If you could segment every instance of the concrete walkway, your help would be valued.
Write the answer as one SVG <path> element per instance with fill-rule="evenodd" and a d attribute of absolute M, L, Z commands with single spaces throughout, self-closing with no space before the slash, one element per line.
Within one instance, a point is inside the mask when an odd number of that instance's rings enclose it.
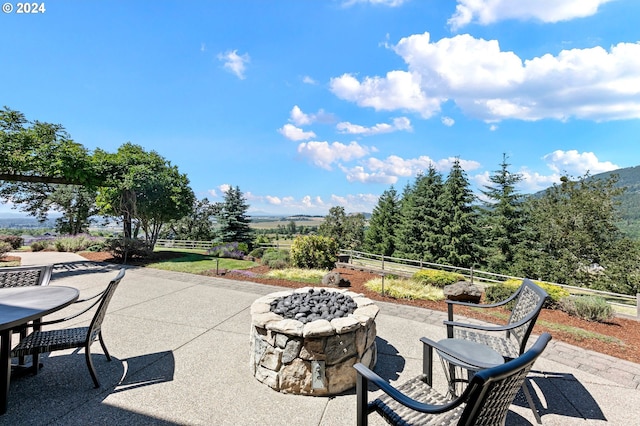
<path fill-rule="evenodd" d="M 95 365 L 103 388 L 94 389 L 81 351 L 58 352 L 42 358 L 44 367 L 38 375 L 16 378 L 11 382 L 7 414 L 0 417 L 0 424 L 59 425 L 115 424 L 120 425 L 354 425 L 356 397 L 352 391 L 336 397 L 313 397 L 281 394 L 258 382 L 249 370 L 250 305 L 257 297 L 283 289 L 259 284 L 127 266 L 127 273 L 112 301 L 102 330 L 113 361 L 105 362 L 99 343 L 93 346 Z M 532 381 L 544 425 L 640 424 L 634 407 L 640 406 L 640 365 L 553 341 L 533 368 Z M 377 318 L 378 342 L 377 373 L 393 382 L 400 382 L 420 373 L 422 350 L 419 338 L 423 335 L 436 340 L 446 337 L 442 322 L 445 313 L 379 302 L 381 311 Z M 87 261 L 78 255 L 62 253 L 18 253 L 24 264 L 56 263 L 51 285 L 66 285 L 81 289 L 81 297 L 98 293 L 116 273 L 118 266 Z M 522 425 L 535 424 L 532 413 L 523 401 L 515 400 L 506 424 Z M 441 369 L 435 368 L 435 387 L 443 389 L 445 384 Z M 370 415 L 371 425 L 385 424 L 375 415 Z M 88 324 L 89 316 L 77 324 Z"/>

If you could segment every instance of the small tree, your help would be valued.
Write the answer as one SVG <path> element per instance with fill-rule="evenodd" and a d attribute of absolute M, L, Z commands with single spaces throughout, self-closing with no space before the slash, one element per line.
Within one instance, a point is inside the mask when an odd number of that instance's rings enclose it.
<path fill-rule="evenodd" d="M 249 206 L 243 196 L 238 186 L 234 187 L 230 187 L 225 193 L 225 197 L 218 214 L 219 232 L 223 242 L 241 242 L 250 245 L 253 239 L 253 233 L 250 227 L 250 219 L 247 214 Z"/>
<path fill-rule="evenodd" d="M 365 219 L 362 213 L 346 215 L 344 207 L 336 206 L 330 209 L 328 214 L 318 229 L 318 234 L 336 240 L 341 247 L 348 249 L 356 249 L 360 248 L 364 240 L 364 233 Z"/>

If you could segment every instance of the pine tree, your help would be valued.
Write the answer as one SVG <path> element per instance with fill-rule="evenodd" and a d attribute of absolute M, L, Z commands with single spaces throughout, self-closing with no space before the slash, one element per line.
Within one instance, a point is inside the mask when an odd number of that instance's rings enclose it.
<path fill-rule="evenodd" d="M 427 261 L 433 261 L 439 258 L 441 254 L 442 219 L 441 198 L 443 186 L 441 174 L 431 165 L 426 175 L 418 175 L 413 186 L 405 189 L 401 203 L 401 220 L 396 241 L 396 256 Z"/>
<path fill-rule="evenodd" d="M 506 274 L 515 272 L 514 258 L 519 245 L 524 238 L 523 232 L 524 228 L 524 216 L 522 195 L 518 193 L 515 187 L 523 178 L 521 174 L 510 173 L 506 154 L 503 154 L 503 159 L 499 170 L 493 172 L 489 179 L 493 185 L 485 185 L 482 194 L 488 199 L 484 203 L 485 207 L 482 211 L 482 227 L 484 231 L 484 257 L 489 271 Z"/>
<path fill-rule="evenodd" d="M 234 242 L 251 244 L 253 237 L 253 233 L 249 225 L 250 220 L 247 215 L 247 211 L 249 207 L 238 186 L 234 187 L 230 187 L 225 194 L 221 209 L 218 215 L 218 221 L 220 225 L 220 233 L 223 242 Z"/>
<path fill-rule="evenodd" d="M 475 197 L 472 192 L 465 172 L 461 167 L 459 159 L 456 159 L 444 184 L 442 198 L 442 219 L 444 224 L 443 231 L 444 240 L 442 257 L 438 259 L 438 263 L 447 263 L 451 265 L 463 267 L 472 267 L 478 256 L 476 245 L 476 239 L 478 235 L 477 216 L 473 204 Z"/>
<path fill-rule="evenodd" d="M 400 208 L 397 193 L 393 186 L 388 190 L 384 191 L 372 213 L 369 223 L 369 226 L 365 233 L 364 250 L 368 252 L 386 256 L 392 256 L 395 250 L 395 236 L 400 219 Z"/>

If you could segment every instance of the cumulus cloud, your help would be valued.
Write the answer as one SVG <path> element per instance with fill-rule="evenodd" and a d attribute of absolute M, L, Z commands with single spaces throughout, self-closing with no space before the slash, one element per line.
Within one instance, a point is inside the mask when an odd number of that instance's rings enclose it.
<path fill-rule="evenodd" d="M 339 122 L 336 127 L 339 133 L 350 134 L 357 134 L 367 136 L 398 131 L 413 131 L 410 120 L 405 117 L 393 118 L 392 124 L 384 123 L 380 123 L 371 127 L 367 127 L 350 123 L 351 122 Z"/>
<path fill-rule="evenodd" d="M 543 159 L 547 164 L 550 169 L 556 173 L 563 174 L 568 174 L 572 176 L 581 176 L 588 172 L 591 174 L 596 174 L 618 169 L 621 167 L 608 161 L 602 163 L 593 152 L 583 152 L 581 153 L 576 150 L 563 151 L 557 150 L 544 156 Z"/>
<path fill-rule="evenodd" d="M 467 115 L 490 122 L 498 122 L 505 119 L 515 119 L 531 121 L 548 118 L 562 120 L 573 118 L 601 121 L 620 119 L 640 118 L 640 43 L 620 43 L 607 50 L 601 47 L 565 50 L 554 56 L 549 54 L 524 60 L 513 52 L 502 50 L 497 40 L 482 40 L 467 34 L 442 39 L 436 42 L 431 41 L 429 32 L 403 38 L 392 49 L 406 61 L 408 70 L 389 71 L 385 77 L 366 77 L 360 80 L 349 74 L 331 79 L 331 89 L 336 96 L 365 107 L 372 107 L 378 110 L 408 110 L 417 112 L 427 119 L 437 112 L 444 101 L 451 100 Z"/>
<path fill-rule="evenodd" d="M 218 59 L 224 63 L 224 68 L 235 75 L 240 79 L 245 79 L 246 64 L 250 62 L 250 56 L 247 54 L 238 55 L 237 50 L 233 50 L 218 54 Z"/>
<path fill-rule="evenodd" d="M 329 143 L 325 141 L 312 141 L 299 144 L 298 149 L 298 153 L 302 156 L 308 158 L 311 162 L 317 166 L 328 170 L 332 170 L 332 164 L 339 161 L 351 161 L 365 156 L 370 152 L 370 148 L 358 144 L 357 142 L 353 141 L 348 145 L 338 142 Z"/>
<path fill-rule="evenodd" d="M 450 127 L 454 125 L 455 124 L 455 120 L 453 118 L 444 116 L 444 117 L 441 118 L 441 121 L 445 126 Z"/>
<path fill-rule="evenodd" d="M 316 80 L 309 76 L 304 76 L 302 80 L 305 84 L 317 85 L 318 83 Z"/>
<path fill-rule="evenodd" d="M 488 25 L 500 21 L 512 19 L 525 20 L 536 20 L 551 23 L 590 16 L 598 12 L 599 6 L 613 0 L 547 0 L 525 1 L 503 0 L 458 0 L 455 13 L 448 22 L 453 31 L 473 22 L 483 25 Z"/>
<path fill-rule="evenodd" d="M 438 160 L 434 160 L 427 156 L 421 156 L 416 158 L 406 159 L 400 157 L 396 155 L 391 155 L 384 159 L 379 159 L 374 157 L 370 157 L 362 161 L 358 165 L 350 167 L 342 166 L 340 167 L 349 182 L 393 184 L 397 182 L 400 177 L 410 177 L 415 176 L 419 173 L 427 171 L 431 166 L 440 172 L 444 174 L 448 173 L 455 160 L 459 160 L 461 166 L 466 172 L 478 169 L 481 165 L 477 161 L 460 159 L 453 157 Z"/>
<path fill-rule="evenodd" d="M 409 0 L 347 0 L 343 2 L 343 6 L 348 7 L 352 6 L 359 3 L 363 3 L 375 5 L 379 5 L 391 7 L 396 7 L 400 6 Z"/>
<path fill-rule="evenodd" d="M 428 118 L 440 110 L 440 103 L 446 99 L 427 95 L 421 88 L 419 76 L 405 71 L 396 70 L 388 72 L 385 77 L 366 77 L 361 81 L 351 74 L 344 74 L 340 77 L 332 78 L 330 82 L 330 90 L 339 98 L 356 103 L 360 106 L 372 107 L 376 110 L 391 110 L 402 109 L 420 113 L 423 117 Z"/>
<path fill-rule="evenodd" d="M 289 121 L 298 126 L 309 125 L 316 122 L 325 123 L 330 123 L 336 120 L 333 115 L 329 113 L 327 113 L 322 109 L 318 110 L 318 112 L 309 114 L 305 113 L 301 110 L 299 106 L 295 105 L 290 112 L 290 116 Z"/>
<path fill-rule="evenodd" d="M 290 140 L 297 141 L 310 139 L 316 137 L 316 134 L 312 131 L 306 131 L 291 124 L 286 124 L 281 128 L 277 131 Z"/>

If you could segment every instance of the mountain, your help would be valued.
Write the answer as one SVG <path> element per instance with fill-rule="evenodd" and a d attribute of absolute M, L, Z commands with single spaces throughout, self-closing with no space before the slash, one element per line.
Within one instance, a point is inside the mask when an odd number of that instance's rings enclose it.
<path fill-rule="evenodd" d="M 617 187 L 625 188 L 624 193 L 617 198 L 620 203 L 619 210 L 621 221 L 619 224 L 621 230 L 634 239 L 640 239 L 640 166 L 635 166 L 598 174 L 592 176 L 593 179 L 604 179 L 608 178 L 612 175 L 618 175 Z"/>

